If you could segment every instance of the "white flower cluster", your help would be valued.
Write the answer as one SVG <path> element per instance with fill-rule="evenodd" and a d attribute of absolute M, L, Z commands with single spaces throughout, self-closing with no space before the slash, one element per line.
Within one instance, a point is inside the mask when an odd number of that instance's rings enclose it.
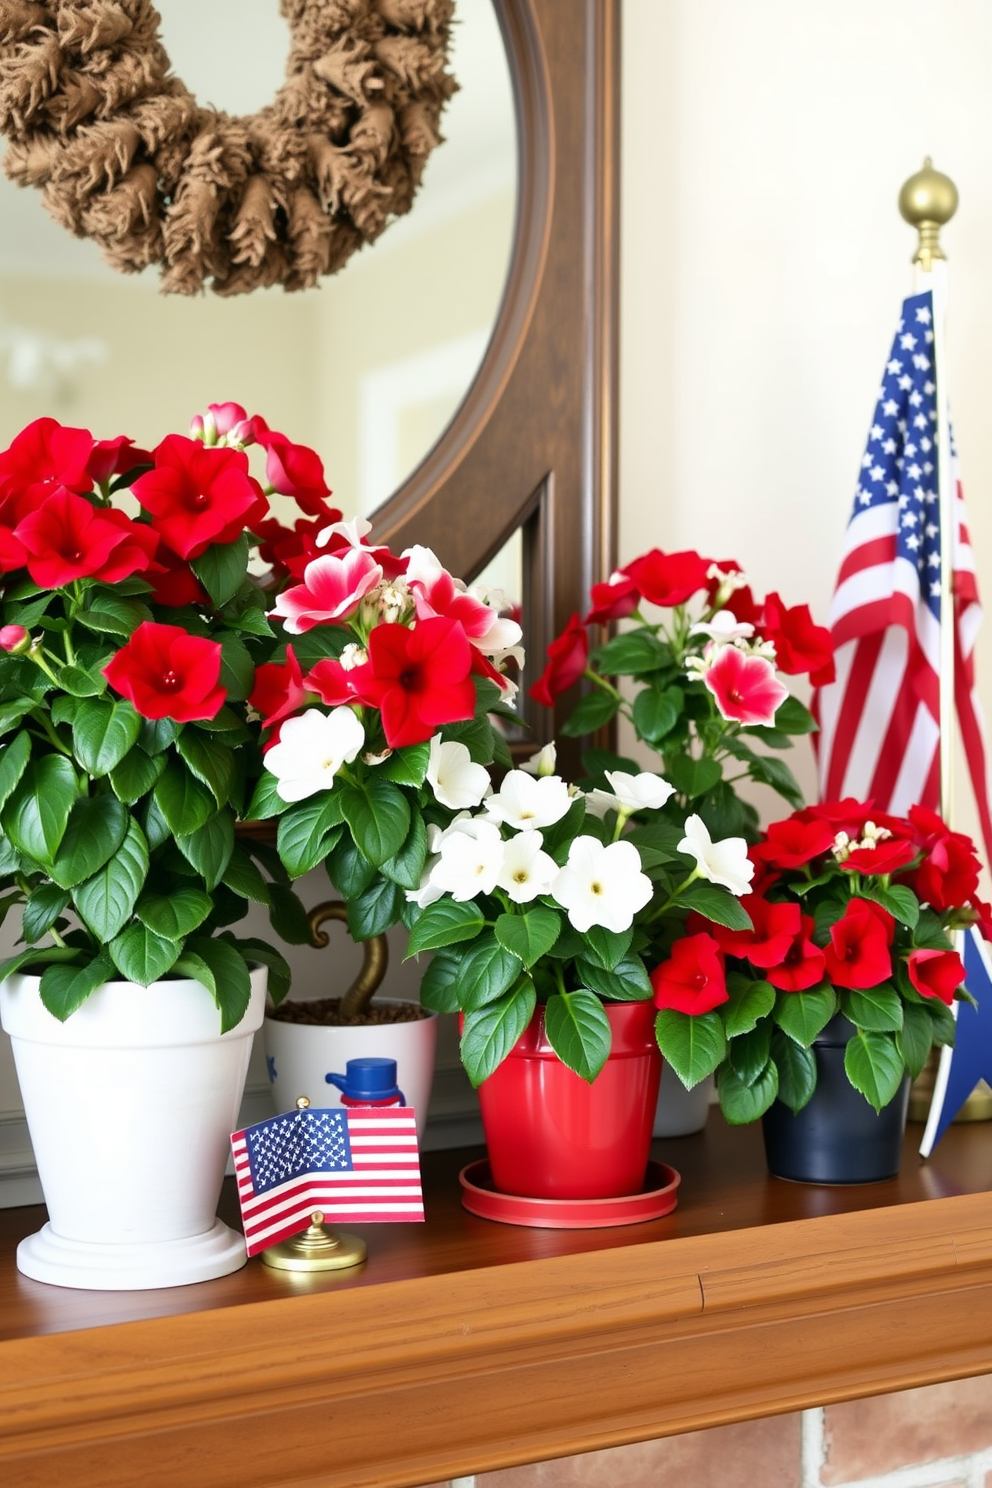
<path fill-rule="evenodd" d="M 571 925 L 582 934 L 597 925 L 619 933 L 630 928 L 635 913 L 648 903 L 653 891 L 650 879 L 642 872 L 639 853 L 632 843 L 622 840 L 606 844 L 591 836 L 581 834 L 572 841 L 565 866 L 559 866 L 543 848 L 543 830 L 563 819 L 575 799 L 564 781 L 556 775 L 541 773 L 550 760 L 546 752 L 525 768 L 508 773 L 498 791 L 475 800 L 484 810 L 474 817 L 464 808 L 447 829 L 428 828 L 431 854 L 418 889 L 407 896 L 423 909 L 446 894 L 460 903 L 501 888 L 514 903 L 523 904 L 548 894 L 566 911 Z M 632 776 L 617 771 L 608 777 L 616 794 L 599 791 L 587 798 L 587 806 L 601 816 L 610 808 L 625 817 L 638 809 L 663 805 L 673 791 L 667 783 L 648 773 Z M 437 763 L 431 783 L 440 801 L 451 806 L 470 804 L 467 798 L 476 784 L 464 745 L 443 744 L 437 751 Z M 514 834 L 504 839 L 503 828 Z"/>
<path fill-rule="evenodd" d="M 852 839 L 847 832 L 841 831 L 837 833 L 832 848 L 832 853 L 838 863 L 844 863 L 853 851 L 876 848 L 879 842 L 891 838 L 892 834 L 890 830 L 869 820 L 864 823 L 864 837 L 860 840 Z"/>

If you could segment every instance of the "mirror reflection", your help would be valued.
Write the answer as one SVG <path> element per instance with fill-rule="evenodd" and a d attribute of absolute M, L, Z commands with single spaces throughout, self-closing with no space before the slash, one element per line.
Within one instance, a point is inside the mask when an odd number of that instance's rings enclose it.
<path fill-rule="evenodd" d="M 158 441 L 167 430 L 185 431 L 191 415 L 211 402 L 234 400 L 322 454 L 335 501 L 347 513 L 370 513 L 400 486 L 440 437 L 476 376 L 498 313 L 512 248 L 516 198 L 516 144 L 512 88 L 492 0 L 458 0 L 451 65 L 460 87 L 441 121 L 446 141 L 433 152 L 412 210 L 316 290 L 288 295 L 278 288 L 226 300 L 209 294 L 193 299 L 160 295 L 156 270 L 125 278 L 106 267 L 93 243 L 74 239 L 48 217 L 39 193 L 0 183 L 0 449 L 31 419 L 47 413 L 106 438 L 125 431 L 140 444 Z M 237 113 L 264 105 L 281 81 L 288 37 L 275 0 L 159 0 L 163 39 L 177 72 L 200 100 Z"/>

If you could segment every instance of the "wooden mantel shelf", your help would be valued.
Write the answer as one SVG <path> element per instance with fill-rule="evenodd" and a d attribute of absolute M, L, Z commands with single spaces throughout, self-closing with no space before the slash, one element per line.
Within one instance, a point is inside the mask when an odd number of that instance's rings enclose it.
<path fill-rule="evenodd" d="M 428 1224 L 365 1229 L 371 1259 L 358 1275 L 302 1282 L 252 1263 L 234 1278 L 156 1293 L 90 1294 L 45 1287 L 21 1278 L 12 1264 L 15 1239 L 38 1225 L 42 1210 L 15 1209 L 0 1217 L 0 1480 L 9 1488 L 62 1480 L 78 1488 L 173 1488 L 181 1482 L 224 1487 L 391 1488 L 935 1381 L 992 1371 L 992 1128 L 955 1128 L 925 1167 L 916 1161 L 913 1128 L 899 1180 L 841 1191 L 786 1184 L 766 1177 L 758 1132 L 727 1130 L 715 1112 L 705 1133 L 658 1148 L 684 1174 L 679 1210 L 665 1219 L 627 1229 L 573 1232 L 529 1230 L 491 1224 L 464 1214 L 458 1203 L 456 1172 L 474 1153 L 437 1153 L 425 1158 Z"/>

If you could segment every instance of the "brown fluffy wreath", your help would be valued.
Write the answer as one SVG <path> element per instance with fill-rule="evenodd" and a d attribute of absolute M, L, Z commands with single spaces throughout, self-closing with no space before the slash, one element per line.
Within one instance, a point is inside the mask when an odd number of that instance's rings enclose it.
<path fill-rule="evenodd" d="M 281 282 L 287 290 L 303 289 L 341 268 L 356 249 L 378 237 L 392 216 L 409 211 L 429 153 L 439 141 L 440 111 L 457 86 L 446 68 L 453 0 L 279 0 L 292 35 L 285 80 L 273 102 L 254 114 L 238 117 L 201 106 L 175 75 L 159 36 L 160 17 L 148 0 L 0 0 L 0 131 L 10 140 L 3 163 L 6 176 L 22 185 L 41 187 L 48 211 L 75 235 L 95 238 L 112 267 L 130 273 L 160 262 L 164 291 L 193 295 L 206 285 L 226 296 Z"/>

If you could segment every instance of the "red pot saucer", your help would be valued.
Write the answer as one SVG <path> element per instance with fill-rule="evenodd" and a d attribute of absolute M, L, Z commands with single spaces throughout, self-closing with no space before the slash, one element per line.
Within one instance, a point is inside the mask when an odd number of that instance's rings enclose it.
<path fill-rule="evenodd" d="M 489 1220 L 522 1226 L 560 1229 L 617 1227 L 649 1221 L 666 1215 L 676 1208 L 680 1174 L 667 1164 L 649 1161 L 643 1191 L 632 1195 L 605 1199 L 544 1199 L 504 1194 L 494 1189 L 489 1164 L 486 1160 L 478 1160 L 466 1166 L 459 1174 L 463 1207 L 473 1214 Z"/>

